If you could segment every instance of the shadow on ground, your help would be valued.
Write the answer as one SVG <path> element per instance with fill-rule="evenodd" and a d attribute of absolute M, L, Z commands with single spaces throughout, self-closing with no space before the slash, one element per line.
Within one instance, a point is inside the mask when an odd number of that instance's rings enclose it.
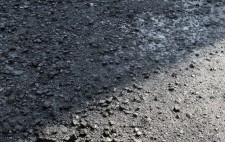
<path fill-rule="evenodd" d="M 117 91 L 136 82 L 149 78 L 162 71 L 166 71 L 168 66 L 185 58 L 188 54 L 201 49 L 218 41 L 224 38 L 224 18 L 223 13 L 224 7 L 224 3 L 214 4 L 203 2 L 195 2 L 183 3 L 174 1 L 170 2 L 158 1 L 135 1 L 115 0 L 105 1 L 101 0 L 87 1 L 89 0 L 81 1 L 77 0 L 55 1 L 48 0 L 42 1 L 15 1 L 11 0 L 0 4 L 0 38 L 0 93 L 0 130 L 2 137 L 14 138 L 26 138 L 28 134 L 34 135 L 38 134 L 40 130 L 48 124 L 71 124 L 70 116 L 72 112 L 78 112 L 84 110 L 88 104 L 106 96 L 115 95 Z"/>

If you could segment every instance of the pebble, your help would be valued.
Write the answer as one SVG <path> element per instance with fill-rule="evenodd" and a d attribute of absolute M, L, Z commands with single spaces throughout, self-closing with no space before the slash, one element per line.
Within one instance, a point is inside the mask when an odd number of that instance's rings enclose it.
<path fill-rule="evenodd" d="M 68 130 L 67 127 L 66 127 L 62 125 L 61 127 L 60 125 L 60 129 L 62 133 L 67 133 Z"/>
<path fill-rule="evenodd" d="M 120 104 L 122 105 L 119 105 L 120 110 L 128 110 L 128 107 L 126 105 Z"/>
<path fill-rule="evenodd" d="M 103 136 L 108 137 L 110 134 L 109 130 L 104 130 L 103 135 Z"/>
<path fill-rule="evenodd" d="M 81 129 L 80 132 L 80 136 L 82 137 L 86 136 L 88 132 L 87 129 Z"/>
<path fill-rule="evenodd" d="M 79 124 L 78 120 L 77 119 L 73 119 L 72 122 L 73 125 L 75 126 Z"/>
<path fill-rule="evenodd" d="M 142 134 L 143 133 L 139 131 L 137 132 L 136 133 L 137 136 L 141 136 Z"/>
<path fill-rule="evenodd" d="M 116 138 L 115 139 L 114 137 L 113 142 L 123 142 L 123 140 Z"/>
<path fill-rule="evenodd" d="M 82 128 L 86 128 L 88 123 L 84 120 L 83 121 L 82 119 L 80 124 Z"/>
<path fill-rule="evenodd" d="M 112 102 L 113 98 L 114 97 L 108 97 L 110 98 L 106 99 L 106 103 L 108 103 L 108 104 Z"/>
<path fill-rule="evenodd" d="M 172 92 L 173 91 L 175 91 L 175 87 L 171 85 L 169 85 L 169 89 L 168 90 Z"/>
<path fill-rule="evenodd" d="M 194 68 L 196 67 L 192 64 L 190 64 L 189 66 L 190 68 Z"/>
<path fill-rule="evenodd" d="M 45 102 L 44 100 L 44 106 L 45 108 L 49 108 L 51 106 L 51 102 L 46 100 Z"/>
<path fill-rule="evenodd" d="M 122 111 L 126 114 L 132 114 L 132 111 L 126 110 Z"/>
<path fill-rule="evenodd" d="M 173 109 L 174 112 L 180 112 L 180 107 L 176 105 L 175 105 Z"/>
<path fill-rule="evenodd" d="M 112 128 L 111 131 L 113 133 L 117 133 L 117 132 L 116 128 Z"/>
<path fill-rule="evenodd" d="M 20 70 L 15 70 L 11 72 L 13 73 L 12 74 L 16 76 L 22 75 L 24 72 Z"/>
<path fill-rule="evenodd" d="M 190 113 L 186 113 L 186 115 L 188 118 L 192 118 L 192 114 Z"/>
<path fill-rule="evenodd" d="M 140 129 L 135 127 L 134 130 L 134 132 L 138 132 L 139 130 Z"/>
<path fill-rule="evenodd" d="M 112 142 L 112 139 L 108 137 L 107 137 L 103 139 L 102 142 Z"/>
<path fill-rule="evenodd" d="M 133 117 L 137 118 L 138 117 L 138 113 L 133 113 Z"/>
<path fill-rule="evenodd" d="M 142 86 L 137 84 L 133 84 L 133 88 L 135 88 L 139 90 L 141 90 L 143 87 Z"/>
<path fill-rule="evenodd" d="M 115 122 L 110 120 L 109 123 L 110 126 L 112 126 L 116 123 Z"/>

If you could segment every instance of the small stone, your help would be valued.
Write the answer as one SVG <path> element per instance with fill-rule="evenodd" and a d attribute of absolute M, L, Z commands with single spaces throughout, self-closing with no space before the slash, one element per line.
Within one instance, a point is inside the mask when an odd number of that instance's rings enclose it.
<path fill-rule="evenodd" d="M 190 68 L 194 68 L 196 67 L 192 64 L 190 64 L 189 66 Z"/>
<path fill-rule="evenodd" d="M 103 107 L 107 107 L 108 106 L 108 102 L 107 104 L 106 100 L 100 100 L 99 103 L 100 106 Z"/>
<path fill-rule="evenodd" d="M 44 108 L 49 108 L 51 106 L 51 102 L 46 100 L 44 103 Z"/>
<path fill-rule="evenodd" d="M 169 85 L 169 89 L 168 90 L 172 92 L 176 89 L 174 88 L 176 87 Z"/>
<path fill-rule="evenodd" d="M 180 130 L 180 134 L 183 134 L 184 132 L 184 130 Z"/>
<path fill-rule="evenodd" d="M 100 100 L 99 103 L 100 105 L 106 103 L 106 100 Z"/>
<path fill-rule="evenodd" d="M 62 125 L 60 128 L 60 129 L 62 132 L 63 133 L 67 133 L 68 130 L 67 127 L 66 127 Z"/>
<path fill-rule="evenodd" d="M 134 132 L 138 132 L 139 130 L 140 129 L 135 127 L 134 130 Z"/>
<path fill-rule="evenodd" d="M 70 136 L 65 136 L 64 139 L 65 141 L 69 141 L 70 140 Z"/>
<path fill-rule="evenodd" d="M 137 118 L 138 117 L 138 113 L 133 113 L 133 117 Z"/>
<path fill-rule="evenodd" d="M 115 122 L 110 120 L 109 123 L 110 127 L 111 126 L 115 124 Z"/>
<path fill-rule="evenodd" d="M 140 98 L 141 97 L 135 96 L 133 100 L 134 102 L 141 103 L 142 102 Z"/>
<path fill-rule="evenodd" d="M 104 130 L 103 135 L 103 136 L 108 137 L 110 134 L 111 133 L 107 130 Z"/>
<path fill-rule="evenodd" d="M 104 111 L 102 113 L 103 118 L 104 117 L 108 117 L 109 116 L 108 112 Z"/>
<path fill-rule="evenodd" d="M 56 141 L 52 139 L 43 138 L 39 138 L 38 137 L 37 142 L 56 142 Z"/>
<path fill-rule="evenodd" d="M 86 136 L 88 132 L 87 129 L 81 129 L 80 132 L 80 136 L 82 137 Z"/>
<path fill-rule="evenodd" d="M 141 136 L 142 134 L 143 133 L 139 131 L 135 134 L 138 136 Z"/>
<path fill-rule="evenodd" d="M 107 125 L 104 129 L 105 131 L 109 131 L 110 129 Z"/>
<path fill-rule="evenodd" d="M 180 119 L 180 116 L 178 115 L 175 116 L 176 119 Z"/>
<path fill-rule="evenodd" d="M 13 73 L 11 74 L 18 76 L 23 74 L 24 72 L 20 70 L 15 70 L 11 72 Z"/>
<path fill-rule="evenodd" d="M 122 110 L 128 110 L 128 107 L 122 104 L 120 106 L 119 104 L 119 109 Z"/>
<path fill-rule="evenodd" d="M 122 142 L 124 141 L 117 138 L 115 138 L 114 137 L 113 142 Z"/>
<path fill-rule="evenodd" d="M 111 132 L 113 133 L 117 133 L 117 132 L 116 128 L 112 128 Z"/>
<path fill-rule="evenodd" d="M 216 68 L 210 68 L 210 71 L 216 71 L 218 69 Z"/>
<path fill-rule="evenodd" d="M 75 126 L 79 124 L 78 120 L 77 119 L 73 119 L 72 122 L 73 125 Z"/>
<path fill-rule="evenodd" d="M 172 73 L 171 75 L 173 78 L 177 78 L 177 74 L 176 73 Z"/>
<path fill-rule="evenodd" d="M 132 111 L 126 110 L 122 111 L 126 114 L 132 114 Z"/>
<path fill-rule="evenodd" d="M 123 88 L 129 93 L 133 92 L 133 90 L 127 87 Z"/>
<path fill-rule="evenodd" d="M 82 128 L 86 128 L 87 126 L 87 122 L 85 120 L 81 120 L 81 123 L 80 124 Z"/>
<path fill-rule="evenodd" d="M 98 128 L 98 125 L 96 124 L 90 124 L 90 128 L 93 130 Z"/>
<path fill-rule="evenodd" d="M 112 102 L 113 98 L 114 97 L 108 97 L 110 98 L 106 99 L 106 103 L 108 103 L 108 104 Z"/>
<path fill-rule="evenodd" d="M 140 111 L 140 109 L 142 108 L 138 107 L 134 110 L 136 111 Z"/>
<path fill-rule="evenodd" d="M 1 93 L 4 89 L 5 88 L 0 87 L 0 91 Z"/>
<path fill-rule="evenodd" d="M 176 105 L 175 105 L 173 109 L 174 112 L 180 112 L 180 107 Z"/>
<path fill-rule="evenodd" d="M 134 142 L 142 142 L 142 140 L 138 139 L 133 139 Z"/>
<path fill-rule="evenodd" d="M 192 114 L 190 113 L 186 113 L 186 115 L 188 118 L 192 118 Z"/>
<path fill-rule="evenodd" d="M 102 142 L 112 142 L 112 139 L 108 137 L 107 137 L 103 139 Z"/>
<path fill-rule="evenodd" d="M 141 90 L 143 87 L 142 86 L 137 84 L 133 84 L 133 88 L 135 88 L 139 90 Z"/>

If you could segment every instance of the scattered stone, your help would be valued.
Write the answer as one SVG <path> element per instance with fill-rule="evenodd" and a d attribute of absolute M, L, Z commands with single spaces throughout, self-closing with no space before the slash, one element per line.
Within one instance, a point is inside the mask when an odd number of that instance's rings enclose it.
<path fill-rule="evenodd" d="M 137 84 L 133 84 L 133 88 L 135 88 L 139 90 L 141 90 L 143 87 L 142 86 Z"/>
<path fill-rule="evenodd" d="M 109 130 L 104 130 L 103 135 L 104 137 L 108 137 L 110 134 Z"/>
<path fill-rule="evenodd" d="M 190 64 L 189 67 L 191 68 L 195 68 L 194 64 Z"/>
<path fill-rule="evenodd" d="M 133 113 L 133 117 L 137 118 L 138 117 L 138 113 Z"/>
<path fill-rule="evenodd" d="M 177 78 L 177 74 L 176 73 L 172 73 L 172 75 L 170 75 L 174 78 Z"/>
<path fill-rule="evenodd" d="M 218 69 L 216 68 L 210 68 L 210 71 L 216 71 Z"/>
<path fill-rule="evenodd" d="M 103 139 L 102 142 L 112 142 L 112 139 L 108 137 L 107 137 Z"/>
<path fill-rule="evenodd" d="M 109 115 L 109 113 L 105 111 L 103 111 L 102 114 L 103 117 L 108 117 Z"/>
<path fill-rule="evenodd" d="M 100 100 L 99 103 L 100 105 L 106 103 L 106 100 Z"/>
<path fill-rule="evenodd" d="M 110 120 L 109 123 L 110 126 L 112 126 L 116 123 L 115 122 Z"/>
<path fill-rule="evenodd" d="M 86 128 L 88 124 L 85 120 L 82 119 L 80 123 L 80 124 L 82 128 Z"/>
<path fill-rule="evenodd" d="M 51 102 L 47 100 L 45 101 L 44 102 L 43 108 L 44 107 L 45 108 L 49 108 L 51 106 Z"/>
<path fill-rule="evenodd" d="M 115 139 L 114 137 L 113 142 L 123 142 L 123 140 L 116 138 Z"/>
<path fill-rule="evenodd" d="M 173 109 L 174 112 L 180 112 L 180 107 L 176 105 L 175 105 Z"/>
<path fill-rule="evenodd" d="M 105 100 L 100 100 L 99 103 L 100 106 L 103 107 L 107 107 L 108 105 L 107 101 Z"/>
<path fill-rule="evenodd" d="M 127 114 L 132 114 L 132 111 L 127 110 L 123 110 L 124 113 Z"/>
<path fill-rule="evenodd" d="M 77 119 L 73 118 L 72 123 L 74 126 L 78 125 L 79 123 Z"/>
<path fill-rule="evenodd" d="M 140 109 L 142 108 L 138 107 L 134 110 L 136 111 L 140 111 Z"/>
<path fill-rule="evenodd" d="M 133 90 L 127 87 L 123 88 L 129 93 L 132 93 L 133 91 Z"/>
<path fill-rule="evenodd" d="M 80 129 L 80 135 L 81 137 L 85 137 L 86 136 L 88 132 L 87 129 Z"/>
<path fill-rule="evenodd" d="M 221 117 L 218 115 L 216 115 L 216 118 L 219 119 Z"/>
<path fill-rule="evenodd" d="M 139 131 L 137 132 L 136 133 L 137 136 L 141 136 L 142 134 L 143 133 Z"/>
<path fill-rule="evenodd" d="M 93 124 L 89 126 L 91 127 L 90 128 L 93 130 L 98 128 L 98 125 L 97 124 Z"/>
<path fill-rule="evenodd" d="M 186 115 L 189 119 L 192 118 L 192 114 L 190 113 L 186 113 Z"/>
<path fill-rule="evenodd" d="M 117 133 L 117 132 L 116 128 L 112 128 L 111 131 L 113 133 Z"/>
<path fill-rule="evenodd" d="M 135 139 L 134 137 L 133 141 L 136 142 L 141 142 L 143 141 L 139 139 Z"/>
<path fill-rule="evenodd" d="M 65 132 L 66 134 L 68 130 L 67 127 L 66 127 L 63 125 L 60 126 L 60 131 L 65 134 Z"/>
<path fill-rule="evenodd" d="M 57 142 L 55 140 L 44 138 L 38 138 L 36 142 Z"/>
<path fill-rule="evenodd" d="M 168 90 L 172 92 L 175 91 L 175 87 L 173 85 L 169 84 L 169 89 Z"/>
<path fill-rule="evenodd" d="M 108 103 L 108 104 L 112 102 L 113 98 L 114 97 L 108 97 L 110 98 L 106 99 L 106 103 Z"/>
<path fill-rule="evenodd" d="M 126 105 L 120 104 L 119 107 L 119 109 L 123 111 L 124 110 L 128 110 L 128 107 Z"/>
<path fill-rule="evenodd" d="M 140 129 L 135 127 L 134 130 L 134 132 L 138 132 L 139 130 Z"/>
<path fill-rule="evenodd" d="M 133 100 L 134 102 L 141 103 L 142 102 L 140 98 L 141 97 L 135 96 Z"/>

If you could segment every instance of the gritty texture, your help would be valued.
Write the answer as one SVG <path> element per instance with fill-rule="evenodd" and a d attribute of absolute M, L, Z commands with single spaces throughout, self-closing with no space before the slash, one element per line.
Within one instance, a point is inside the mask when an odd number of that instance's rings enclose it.
<path fill-rule="evenodd" d="M 225 73 L 225 4 L 224 0 L 63 0 L 0 0 L 0 142 L 152 142 L 225 142 Z"/>

